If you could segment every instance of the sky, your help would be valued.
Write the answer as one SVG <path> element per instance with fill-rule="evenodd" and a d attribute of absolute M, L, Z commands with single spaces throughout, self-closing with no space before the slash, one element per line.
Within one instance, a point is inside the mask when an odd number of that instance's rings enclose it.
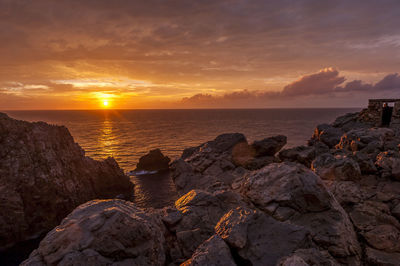
<path fill-rule="evenodd" d="M 321 107 L 359 107 L 367 105 L 367 99 L 400 97 L 400 0 L 354 0 L 350 1 L 292 0 L 269 1 L 265 0 L 170 0 L 112 0 L 24 0 L 0 0 L 0 110 L 25 109 L 89 109 L 108 108 L 125 109 L 148 108 L 278 108 Z"/>

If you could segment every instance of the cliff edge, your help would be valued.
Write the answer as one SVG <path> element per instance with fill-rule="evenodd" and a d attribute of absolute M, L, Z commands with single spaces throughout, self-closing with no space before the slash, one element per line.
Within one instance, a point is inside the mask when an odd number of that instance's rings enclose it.
<path fill-rule="evenodd" d="M 13 119 L 0 112 L 0 250 L 7 248 L 20 241 L 37 237 L 53 228 L 77 206 L 89 200 L 111 198 L 123 194 L 127 198 L 133 194 L 133 185 L 113 158 L 108 158 L 103 161 L 97 161 L 85 156 L 85 152 L 74 140 L 66 127 L 47 124 L 43 122 L 32 123 Z"/>

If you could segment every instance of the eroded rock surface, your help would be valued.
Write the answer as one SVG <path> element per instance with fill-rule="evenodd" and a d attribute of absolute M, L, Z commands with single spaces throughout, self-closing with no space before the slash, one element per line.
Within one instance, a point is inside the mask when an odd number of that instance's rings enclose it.
<path fill-rule="evenodd" d="M 66 127 L 50 125 L 43 122 L 32 123 L 15 120 L 4 114 L 0 113 L 0 225 L 0 249 L 8 247 L 20 241 L 36 237 L 50 230 L 78 205 L 92 199 L 101 198 L 112 198 L 118 195 L 128 198 L 133 194 L 133 185 L 113 158 L 109 158 L 103 161 L 97 161 L 85 156 L 84 152 L 77 143 L 76 144 Z"/>
<path fill-rule="evenodd" d="M 39 246 L 22 265 L 128 265 L 164 265 L 166 260 L 164 247 L 165 241 L 162 228 L 161 219 L 155 215 L 153 216 L 138 208 L 131 202 L 119 200 L 94 200 L 81 205 L 63 220 L 61 224 L 48 233 Z"/>
<path fill-rule="evenodd" d="M 218 136 L 215 140 L 207 142 L 197 147 L 186 149 L 183 153 L 181 158 L 173 162 L 171 166 L 173 179 L 177 189 L 182 195 L 187 192 L 193 189 L 200 189 L 213 191 L 216 186 L 218 187 L 222 185 L 229 187 L 238 179 L 242 178 L 245 173 L 255 169 L 259 169 L 268 164 L 280 161 L 274 154 L 278 152 L 286 143 L 286 136 L 278 136 L 267 138 L 249 145 L 244 135 L 237 133 L 232 134 L 225 134 Z"/>
<path fill-rule="evenodd" d="M 197 147 L 186 149 L 180 158 L 172 163 L 172 176 L 181 197 L 174 205 L 160 210 L 149 210 L 143 221 L 150 224 L 162 233 L 150 237 L 161 241 L 147 241 L 145 247 L 154 247 L 161 243 L 163 255 L 154 257 L 150 251 L 141 261 L 145 265 L 150 261 L 154 264 L 162 262 L 168 265 L 265 265 L 297 266 L 302 265 L 400 265 L 400 212 L 399 149 L 400 137 L 397 131 L 387 128 L 371 128 L 366 111 L 339 117 L 334 123 L 319 125 L 307 146 L 293 147 L 280 151 L 287 139 L 282 136 L 271 137 L 249 144 L 243 134 L 224 134 Z M 121 263 L 121 257 L 102 253 L 93 247 L 62 255 L 62 261 L 68 262 L 77 261 L 116 264 Z M 41 247 L 51 244 L 42 243 L 38 250 L 31 254 L 29 262 L 43 263 L 45 257 Z M 52 249 L 56 253 L 64 246 L 63 241 L 53 241 Z M 5 189 L 6 197 L 13 197 L 10 189 Z M 10 204 L 7 208 L 18 209 L 18 204 Z M 95 217 L 104 211 L 100 210 L 91 215 Z M 14 202 L 20 202 L 19 198 L 15 197 Z M 116 200 L 118 210 L 118 204 L 126 204 Z M 118 235 L 112 234 L 111 240 Z M 69 239 L 63 236 L 67 244 Z M 134 213 L 142 211 L 135 209 Z"/>

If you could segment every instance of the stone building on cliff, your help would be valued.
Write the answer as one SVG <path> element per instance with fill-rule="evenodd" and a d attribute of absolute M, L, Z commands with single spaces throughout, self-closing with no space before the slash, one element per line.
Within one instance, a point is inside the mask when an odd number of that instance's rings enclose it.
<path fill-rule="evenodd" d="M 359 116 L 359 120 L 367 123 L 373 126 L 379 127 L 386 126 L 392 128 L 400 128 L 400 99 L 370 99 L 369 101 L 368 108 L 362 111 Z"/>

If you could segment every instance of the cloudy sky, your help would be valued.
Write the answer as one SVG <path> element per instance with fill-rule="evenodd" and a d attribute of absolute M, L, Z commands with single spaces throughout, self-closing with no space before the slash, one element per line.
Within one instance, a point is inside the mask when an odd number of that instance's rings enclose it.
<path fill-rule="evenodd" d="M 285 0 L 276 1 L 246 0 L 171 0 L 124 1 L 120 0 L 30 0 L 0 0 L 0 109 L 83 109 L 102 108 L 106 100 L 111 108 L 257 108 L 280 107 L 354 107 L 366 105 L 367 98 L 382 97 L 400 97 L 400 2 L 396 0 L 357 1 Z"/>

